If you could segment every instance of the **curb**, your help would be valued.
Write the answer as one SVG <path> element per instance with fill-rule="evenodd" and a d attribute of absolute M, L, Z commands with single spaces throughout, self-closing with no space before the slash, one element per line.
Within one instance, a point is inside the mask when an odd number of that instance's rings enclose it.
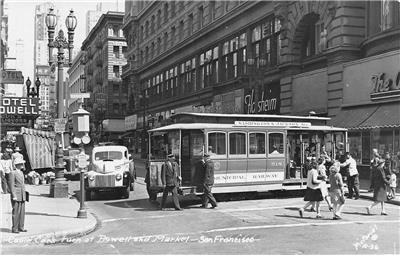
<path fill-rule="evenodd" d="M 100 227 L 100 221 L 94 213 L 88 213 L 95 219 L 95 224 L 85 227 L 79 229 L 64 231 L 58 231 L 50 233 L 33 235 L 29 236 L 24 236 L 19 238 L 16 235 L 14 239 L 18 241 L 12 242 L 6 240 L 2 240 L 1 244 L 3 245 L 7 244 L 12 245 L 31 244 L 44 245 L 48 245 L 60 243 L 72 243 L 73 239 L 87 235 L 91 233 Z"/>

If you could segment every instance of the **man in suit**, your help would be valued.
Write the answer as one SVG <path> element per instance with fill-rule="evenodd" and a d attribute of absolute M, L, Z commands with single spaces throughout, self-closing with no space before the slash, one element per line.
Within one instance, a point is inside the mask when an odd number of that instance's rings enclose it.
<path fill-rule="evenodd" d="M 178 193 L 177 189 L 179 185 L 178 178 L 179 167 L 177 163 L 175 161 L 174 155 L 170 153 L 167 157 L 167 161 L 162 165 L 161 175 L 163 187 L 164 188 L 163 193 L 163 195 L 161 205 L 161 210 L 164 210 L 165 202 L 167 198 L 169 191 L 170 193 L 171 191 L 174 204 L 175 210 L 183 210 L 180 206 L 178 197 Z"/>
<path fill-rule="evenodd" d="M 203 188 L 204 192 L 203 197 L 203 203 L 202 208 L 206 208 L 208 207 L 208 203 L 211 203 L 212 207 L 210 208 L 214 209 L 217 205 L 216 199 L 214 197 L 211 191 L 212 186 L 214 183 L 214 164 L 212 160 L 211 161 L 210 156 L 209 154 L 205 154 L 204 153 L 202 162 L 203 168 L 204 177 L 203 184 Z"/>
<path fill-rule="evenodd" d="M 24 181 L 24 175 L 22 171 L 25 161 L 20 158 L 16 158 L 14 162 L 15 168 L 10 172 L 9 177 L 10 196 L 12 205 L 12 233 L 27 232 L 24 228 L 25 210 L 25 205 L 26 197 Z"/>

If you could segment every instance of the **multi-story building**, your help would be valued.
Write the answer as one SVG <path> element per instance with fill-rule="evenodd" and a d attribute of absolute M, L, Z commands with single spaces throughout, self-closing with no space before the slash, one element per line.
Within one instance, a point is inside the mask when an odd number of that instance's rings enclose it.
<path fill-rule="evenodd" d="M 102 14 L 102 3 L 98 3 L 96 6 L 96 10 L 88 10 L 86 13 L 86 36 L 88 36 L 91 30 L 97 23 Z"/>
<path fill-rule="evenodd" d="M 8 40 L 8 16 L 6 10 L 5 12 L 5 7 L 4 0 L 1 0 L 0 3 L 0 52 L 0 69 L 4 68 L 4 63 L 7 56 L 8 48 L 7 44 Z M 5 88 L 0 88 L 3 89 Z"/>
<path fill-rule="evenodd" d="M 73 61 L 71 66 L 68 71 L 68 77 L 69 75 L 68 83 L 68 87 L 66 95 L 68 110 L 68 116 L 72 117 L 72 113 L 79 109 L 80 101 L 82 99 L 76 98 L 71 98 L 71 94 L 80 93 L 85 92 L 85 86 L 84 61 L 85 56 L 82 51 L 79 51 Z"/>
<path fill-rule="evenodd" d="M 126 87 L 122 87 L 122 81 L 121 77 L 122 67 L 127 63 L 124 56 L 126 49 L 126 41 L 123 35 L 122 28 L 123 12 L 108 12 L 101 16 L 99 20 L 82 44 L 81 50 L 85 52 L 85 77 L 86 75 L 85 86 L 87 91 L 91 93 L 91 97 L 87 104 L 87 109 L 91 114 L 91 118 L 94 128 L 93 132 L 99 133 L 96 137 L 100 137 L 104 140 L 114 139 L 120 134 L 124 132 L 124 118 L 127 106 L 127 94 Z"/>
<path fill-rule="evenodd" d="M 388 152 L 393 155 L 400 151 L 399 54 L 400 22 L 398 1 L 382 0 L 378 1 L 175 1 L 126 1 L 124 24 L 124 31 L 128 44 L 127 58 L 129 63 L 123 68 L 123 79 L 129 91 L 128 115 L 137 117 L 137 125 L 134 137 L 139 143 L 134 146 L 140 148 L 142 130 L 162 124 L 171 114 L 179 112 L 257 113 L 307 115 L 311 112 L 332 118 L 332 124 L 349 128 L 350 148 L 362 169 L 369 161 L 371 148 L 376 147 L 383 154 Z"/>
<path fill-rule="evenodd" d="M 36 65 L 35 70 L 36 78 L 39 78 L 40 83 L 41 81 L 39 92 L 39 96 L 41 104 L 41 114 L 36 120 L 37 128 L 40 129 L 50 130 L 54 124 L 54 119 L 56 110 L 55 103 L 55 75 L 50 69 L 49 65 Z M 36 80 L 32 80 L 32 86 L 34 86 Z"/>

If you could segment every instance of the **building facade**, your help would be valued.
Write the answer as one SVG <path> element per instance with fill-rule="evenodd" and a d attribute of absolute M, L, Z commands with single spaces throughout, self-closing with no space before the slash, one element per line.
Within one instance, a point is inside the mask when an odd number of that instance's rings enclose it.
<path fill-rule="evenodd" d="M 68 87 L 66 95 L 67 104 L 68 108 L 68 116 L 72 119 L 72 113 L 78 110 L 80 103 L 81 99 L 77 98 L 71 98 L 71 94 L 83 93 L 86 92 L 85 85 L 84 64 L 84 55 L 82 51 L 79 51 L 72 62 L 72 64 L 68 70 Z"/>
<path fill-rule="evenodd" d="M 126 49 L 126 41 L 123 35 L 122 28 L 123 12 L 108 12 L 103 14 L 82 44 L 81 50 L 85 52 L 84 61 L 86 78 L 85 83 L 86 90 L 91 93 L 91 97 L 88 101 L 87 106 L 87 110 L 91 113 L 92 131 L 98 135 L 92 137 L 101 137 L 102 140 L 111 140 L 124 132 L 124 118 L 127 107 L 127 93 L 126 88 L 122 86 L 122 78 L 121 80 L 122 67 L 127 63 L 124 56 Z"/>
<path fill-rule="evenodd" d="M 381 154 L 390 153 L 393 157 L 399 150 L 399 133 L 400 122 L 398 88 L 400 24 L 398 1 L 375 1 L 190 1 L 126 1 L 124 24 L 124 31 L 128 44 L 127 58 L 129 63 L 123 68 L 123 78 L 129 92 L 128 116 L 137 115 L 137 126 L 131 135 L 139 138 L 144 130 L 164 123 L 171 114 L 179 112 L 258 113 L 296 115 L 307 115 L 312 111 L 318 115 L 331 117 L 334 125 L 349 128 L 349 146 L 361 166 L 366 165 L 372 147 L 378 147 Z M 134 149 L 144 150 L 146 145 L 133 144 Z M 394 116 L 383 122 L 382 116 Z M 346 119 L 352 112 L 354 118 Z"/>

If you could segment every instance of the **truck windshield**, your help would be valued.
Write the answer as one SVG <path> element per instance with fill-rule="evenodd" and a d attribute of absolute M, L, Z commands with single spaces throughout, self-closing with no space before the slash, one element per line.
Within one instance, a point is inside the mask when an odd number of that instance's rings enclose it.
<path fill-rule="evenodd" d="M 123 156 L 123 153 L 120 151 L 104 151 L 100 152 L 96 152 L 95 155 L 95 159 L 96 161 L 103 160 L 121 160 Z"/>

